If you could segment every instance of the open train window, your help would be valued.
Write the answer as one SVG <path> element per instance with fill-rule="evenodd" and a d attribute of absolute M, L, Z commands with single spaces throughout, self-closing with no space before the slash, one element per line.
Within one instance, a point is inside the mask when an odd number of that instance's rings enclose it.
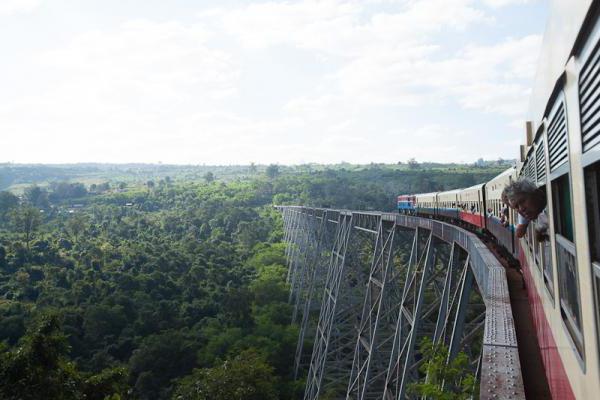
<path fill-rule="evenodd" d="M 542 271 L 543 275 L 544 282 L 549 293 L 552 298 L 554 298 L 554 276 L 552 262 L 552 256 L 550 242 L 547 236 L 546 240 L 536 241 L 536 258 Z M 546 193 L 546 185 L 538 187 Z"/>
<path fill-rule="evenodd" d="M 573 243 L 573 218 L 571 198 L 571 193 L 568 174 L 564 174 L 552 182 L 552 186 L 554 209 L 554 213 L 555 231 Z"/>
<path fill-rule="evenodd" d="M 600 334 L 600 161 L 584 169 L 585 179 L 585 188 L 588 228 L 590 257 L 592 262 L 592 268 L 594 280 L 595 300 L 595 306 L 597 329 Z"/>
<path fill-rule="evenodd" d="M 590 256 L 593 262 L 597 263 L 600 269 L 600 162 L 597 162 L 585 169 L 586 202 L 587 208 L 588 228 L 590 251 Z"/>
<path fill-rule="evenodd" d="M 583 359 L 584 353 L 584 341 L 582 329 L 580 295 L 576 250 L 574 243 L 573 226 L 573 217 L 569 174 L 564 174 L 552 182 L 553 215 L 554 219 L 556 251 L 558 274 L 559 294 L 561 315 L 580 357 Z"/>

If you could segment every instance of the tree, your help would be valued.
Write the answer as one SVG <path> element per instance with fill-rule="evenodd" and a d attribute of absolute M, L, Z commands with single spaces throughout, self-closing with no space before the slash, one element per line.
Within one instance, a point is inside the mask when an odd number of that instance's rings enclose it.
<path fill-rule="evenodd" d="M 53 182 L 50 186 L 52 192 L 50 195 L 50 199 L 55 202 L 56 201 L 85 197 L 88 193 L 86 187 L 81 183 L 77 182 L 73 183 L 65 182 Z"/>
<path fill-rule="evenodd" d="M 0 346 L 0 398 L 8 400 L 35 400 L 39 399 L 58 400 L 74 400 L 84 398 L 101 400 L 113 395 L 125 395 L 126 391 L 124 370 L 118 368 L 105 370 L 97 375 L 86 376 L 78 371 L 75 366 L 67 357 L 69 349 L 67 339 L 62 330 L 59 318 L 56 314 L 43 314 L 28 332 L 21 340 L 18 348 L 14 352 Z"/>
<path fill-rule="evenodd" d="M 433 400 L 465 400 L 473 398 L 477 389 L 477 383 L 475 375 L 469 371 L 469 360 L 467 355 L 461 351 L 455 358 L 448 362 L 448 348 L 443 345 L 434 345 L 429 337 L 425 337 L 421 342 L 420 349 L 424 361 L 420 369 L 424 377 L 421 381 L 409 386 L 409 392 Z"/>
<path fill-rule="evenodd" d="M 4 247 L 0 244 L 0 270 L 2 270 L 7 267 L 6 256 L 6 251 Z"/>
<path fill-rule="evenodd" d="M 83 214 L 79 213 L 74 213 L 69 219 L 66 223 L 66 228 L 71 236 L 73 241 L 76 242 L 81 233 L 85 231 L 86 228 L 89 224 L 87 217 Z"/>
<path fill-rule="evenodd" d="M 215 178 L 214 174 L 210 171 L 206 172 L 203 177 L 206 182 L 206 183 L 210 183 L 214 181 L 215 179 Z"/>
<path fill-rule="evenodd" d="M 195 350 L 181 333 L 174 331 L 167 331 L 157 335 L 151 335 L 144 339 L 141 345 L 133 354 L 129 361 L 131 373 L 135 383 L 135 390 L 140 399 L 150 399 L 165 398 L 160 395 L 162 390 L 168 387 L 171 380 L 189 373 L 193 369 L 195 358 Z"/>
<path fill-rule="evenodd" d="M 25 206 L 12 212 L 12 224 L 16 230 L 21 232 L 24 236 L 25 243 L 28 250 L 30 249 L 30 243 L 42 220 L 41 221 L 40 211 L 36 208 L 29 206 Z"/>
<path fill-rule="evenodd" d="M 266 169 L 266 174 L 270 179 L 274 179 L 275 178 L 280 174 L 279 167 L 278 165 L 274 164 L 270 164 Z"/>
<path fill-rule="evenodd" d="M 19 205 L 19 201 L 18 197 L 7 191 L 0 191 L 0 221 L 5 221 L 9 213 Z"/>
<path fill-rule="evenodd" d="M 24 194 L 25 198 L 30 205 L 34 207 L 41 208 L 45 209 L 49 207 L 48 197 L 47 190 L 43 189 L 36 185 L 33 185 L 25 189 Z"/>
<path fill-rule="evenodd" d="M 173 399 L 180 400 L 275 400 L 280 397 L 276 386 L 277 380 L 273 373 L 273 368 L 267 364 L 263 357 L 254 350 L 250 349 L 243 352 L 239 355 L 229 359 L 214 368 L 195 370 L 193 374 L 180 380 L 179 384 Z"/>
<path fill-rule="evenodd" d="M 407 162 L 408 165 L 410 169 L 418 169 L 420 166 L 418 162 L 417 162 L 415 158 L 410 158 Z"/>

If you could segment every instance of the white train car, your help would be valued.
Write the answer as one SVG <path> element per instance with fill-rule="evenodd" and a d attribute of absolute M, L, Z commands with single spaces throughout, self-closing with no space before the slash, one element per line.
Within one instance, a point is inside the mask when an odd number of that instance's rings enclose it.
<path fill-rule="evenodd" d="M 598 2 L 562 0 L 553 2 L 544 40 L 538 72 L 530 106 L 526 145 L 522 152 L 520 175 L 535 181 L 547 193 L 548 234 L 550 240 L 538 242 L 532 232 L 518 242 L 520 257 L 545 370 L 553 399 L 600 399 L 600 102 L 600 7 Z"/>
<path fill-rule="evenodd" d="M 502 202 L 501 195 L 504 187 L 518 178 L 516 168 L 512 167 L 503 172 L 485 184 L 486 211 L 486 228 L 497 240 L 504 247 L 518 259 L 517 247 L 514 242 L 514 234 L 516 222 L 516 212 L 506 204 Z"/>
<path fill-rule="evenodd" d="M 415 197 L 415 210 L 418 215 L 429 216 L 435 216 L 437 211 L 437 196 L 438 192 L 430 192 L 432 193 L 418 194 Z"/>
<path fill-rule="evenodd" d="M 455 219 L 459 219 L 459 206 L 458 208 L 459 201 L 458 196 L 461 189 L 457 189 L 438 193 L 437 200 L 437 208 L 438 206 L 437 215 L 442 216 L 448 218 Z"/>

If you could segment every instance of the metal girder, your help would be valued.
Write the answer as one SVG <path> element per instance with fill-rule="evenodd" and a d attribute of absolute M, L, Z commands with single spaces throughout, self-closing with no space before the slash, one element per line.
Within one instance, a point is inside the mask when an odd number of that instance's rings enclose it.
<path fill-rule="evenodd" d="M 379 225 L 377 231 L 371 231 L 377 234 L 375 248 L 373 255 L 360 322 L 356 333 L 357 337 L 351 374 L 346 397 L 362 399 L 367 393 L 372 384 L 371 367 L 371 362 L 374 358 L 381 362 L 382 356 L 377 345 L 377 334 L 386 286 L 388 280 L 390 263 L 393 253 L 396 227 L 394 223 L 379 219 Z M 379 377 L 375 375 L 375 380 Z"/>
<path fill-rule="evenodd" d="M 294 370 L 297 378 L 305 371 L 308 343 L 314 338 L 304 395 L 304 399 L 331 398 L 396 400 L 416 397 L 409 389 L 412 383 L 431 379 L 418 369 L 423 362 L 419 346 L 422 337 L 430 337 L 434 345 L 443 345 L 449 348 L 447 363 L 462 350 L 467 354 L 471 371 L 481 378 L 481 398 L 497 389 L 522 398 L 522 385 L 514 336 L 505 280 L 501 267 L 481 242 L 474 235 L 456 227 L 436 221 L 416 217 L 374 212 L 356 212 L 295 207 L 279 207 L 283 214 L 290 289 L 290 302 L 294 305 L 292 320 L 300 323 Z M 508 359 L 518 367 L 490 365 L 501 351 L 510 352 Z M 434 382 L 440 386 L 452 389 L 452 383 Z M 494 385 L 487 382 L 501 382 Z"/>
<path fill-rule="evenodd" d="M 336 233 L 336 237 L 331 254 L 329 267 L 325 286 L 317 330 L 308 375 L 304 399 L 318 399 L 326 364 L 331 337 L 335 322 L 338 295 L 344 269 L 346 258 L 346 254 L 352 226 L 352 214 L 340 213 L 338 217 L 338 227 Z M 338 333 L 334 331 L 334 336 Z"/>
<path fill-rule="evenodd" d="M 304 355 L 304 342 L 308 335 L 309 321 L 314 302 L 313 300 L 315 291 L 322 288 L 321 282 L 323 281 L 321 278 L 326 270 L 326 266 L 324 260 L 324 256 L 328 253 L 324 253 L 322 249 L 327 248 L 328 239 L 327 241 L 328 212 L 325 209 L 317 218 L 318 229 L 313 253 L 311 255 L 306 267 L 307 275 L 307 281 L 303 292 L 297 297 L 297 301 L 294 308 L 294 316 L 291 321 L 295 322 L 295 315 L 299 309 L 302 315 L 295 355 L 294 376 L 297 379 L 299 371 L 303 364 Z"/>
<path fill-rule="evenodd" d="M 318 210 L 313 209 L 305 216 L 303 225 L 305 226 L 304 238 L 299 249 L 300 256 L 299 257 L 296 276 L 291 283 L 290 301 L 294 303 L 292 318 L 292 323 L 296 323 L 296 319 L 299 311 L 303 309 L 303 305 L 308 291 L 312 283 L 313 271 L 316 267 L 317 259 L 319 253 L 325 225 L 324 224 L 325 219 L 321 217 Z"/>

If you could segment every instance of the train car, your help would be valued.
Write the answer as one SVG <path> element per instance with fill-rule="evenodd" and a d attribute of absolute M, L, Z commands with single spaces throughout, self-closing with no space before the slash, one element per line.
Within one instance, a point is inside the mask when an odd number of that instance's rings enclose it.
<path fill-rule="evenodd" d="M 492 236 L 494 236 L 498 242 L 502 246 L 517 259 L 518 257 L 518 248 L 515 243 L 515 237 L 514 232 L 517 219 L 515 211 L 502 202 L 501 194 L 505 186 L 519 178 L 518 177 L 516 167 L 511 167 L 486 183 L 485 188 L 485 204 L 486 228 Z"/>
<path fill-rule="evenodd" d="M 417 215 L 432 217 L 437 215 L 437 196 L 438 192 L 430 192 L 432 193 L 419 194 L 415 195 L 415 211 Z"/>
<path fill-rule="evenodd" d="M 459 219 L 470 224 L 482 229 L 485 228 L 485 201 L 484 190 L 485 184 L 478 184 L 465 189 L 461 189 L 458 194 L 459 209 Z"/>
<path fill-rule="evenodd" d="M 520 262 L 525 280 L 544 367 L 553 399 L 594 399 L 600 396 L 600 128 L 600 2 L 556 0 L 552 2 L 530 105 L 525 144 L 522 148 L 520 175 L 532 180 L 546 192 L 549 226 L 547 230 L 548 240 L 538 242 L 532 232 L 536 222 L 531 223 L 529 235 L 518 241 Z"/>
<path fill-rule="evenodd" d="M 438 193 L 437 204 L 437 211 L 438 215 L 444 217 L 452 219 L 459 219 L 459 210 L 458 203 L 459 205 L 458 195 L 461 189 L 457 189 Z"/>
<path fill-rule="evenodd" d="M 415 195 L 399 195 L 397 199 L 397 206 L 398 212 L 408 214 L 413 214 L 415 210 L 415 203 L 416 199 Z"/>

